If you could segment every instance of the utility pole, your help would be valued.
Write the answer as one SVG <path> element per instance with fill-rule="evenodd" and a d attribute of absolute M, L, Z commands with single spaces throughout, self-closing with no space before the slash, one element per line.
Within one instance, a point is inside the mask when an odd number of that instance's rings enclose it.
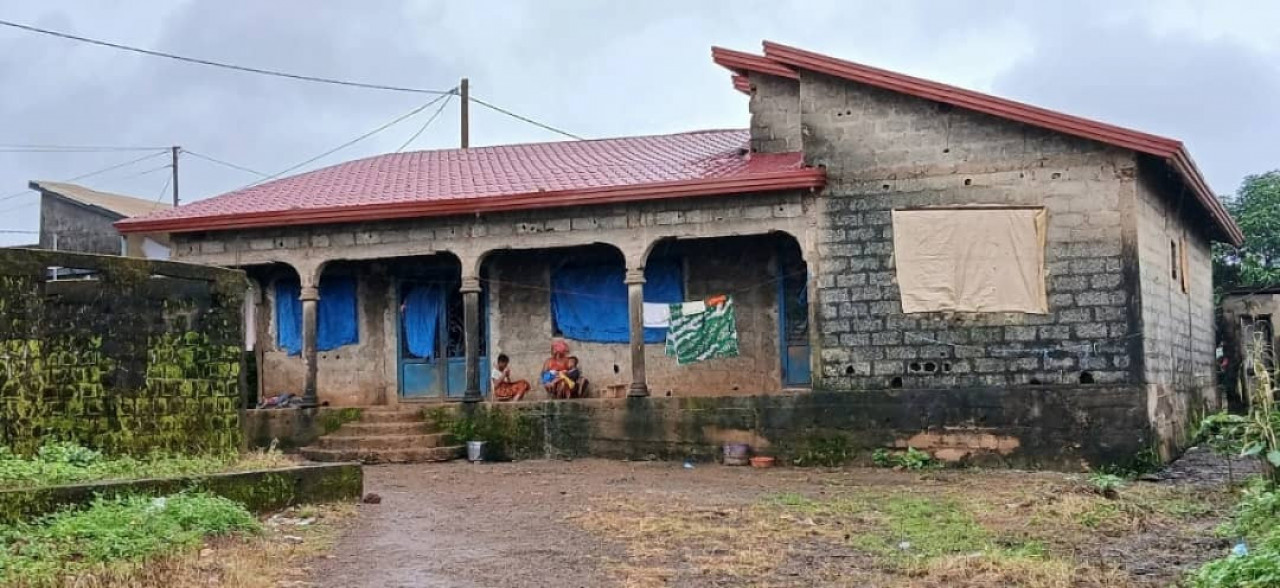
<path fill-rule="evenodd" d="M 460 88 L 461 108 L 460 114 L 461 128 L 461 146 L 464 150 L 469 147 L 469 80 L 465 77 L 461 79 L 459 90 Z"/>
<path fill-rule="evenodd" d="M 171 148 L 172 160 L 171 164 L 172 180 L 172 201 L 175 208 L 179 206 L 179 172 L 178 168 L 179 160 L 179 156 L 181 149 L 178 145 Z"/>

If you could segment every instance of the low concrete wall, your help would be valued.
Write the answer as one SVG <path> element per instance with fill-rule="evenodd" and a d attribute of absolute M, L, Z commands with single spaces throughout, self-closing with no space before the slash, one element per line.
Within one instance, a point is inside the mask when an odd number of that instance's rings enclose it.
<path fill-rule="evenodd" d="M 359 420 L 360 408 L 320 407 L 314 408 L 253 409 L 245 411 L 242 418 L 245 443 L 249 449 L 266 448 L 275 442 L 277 448 L 283 451 L 290 451 L 309 445 L 322 435 L 334 431 L 345 422 Z"/>
<path fill-rule="evenodd" d="M 162 496 L 188 490 L 204 491 L 240 502 L 255 513 L 267 512 L 302 503 L 317 503 L 359 499 L 363 492 L 363 475 L 361 465 L 352 463 L 335 463 L 280 469 L 230 473 L 205 476 L 131 480 L 0 491 L 0 523 L 12 523 L 32 519 L 64 508 L 87 503 L 99 496 L 108 497 L 136 494 Z"/>
<path fill-rule="evenodd" d="M 874 448 L 910 446 L 928 450 L 941 459 L 965 463 L 1073 470 L 1129 461 L 1153 446 L 1153 437 L 1147 423 L 1145 397 L 1139 386 L 1100 386 L 927 390 L 892 390 L 849 392 L 819 392 L 743 397 L 596 399 L 491 405 L 515 413 L 516 421 L 538 438 L 525 441 L 553 456 L 593 456 L 633 459 L 715 459 L 724 443 L 749 443 L 758 454 L 775 455 L 784 461 L 817 460 L 835 452 L 855 461 L 868 460 Z"/>

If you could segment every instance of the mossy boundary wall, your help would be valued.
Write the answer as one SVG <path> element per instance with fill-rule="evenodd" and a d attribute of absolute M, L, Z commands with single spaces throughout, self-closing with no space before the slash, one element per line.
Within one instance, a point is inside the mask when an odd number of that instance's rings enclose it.
<path fill-rule="evenodd" d="M 188 264 L 99 255 L 23 249 L 0 249 L 0 444 L 25 455 L 50 440 L 73 441 L 111 453 L 144 453 L 157 450 L 194 453 L 236 450 L 241 445 L 240 411 L 244 402 L 243 299 L 248 284 L 242 271 Z M 51 268 L 72 268 L 59 272 L 63 279 L 51 279 Z"/>
<path fill-rule="evenodd" d="M 756 454 L 776 456 L 786 463 L 821 465 L 868 462 L 874 449 L 917 447 L 945 461 L 979 465 L 1081 470 L 1108 464 L 1127 464 L 1153 449 L 1156 438 L 1147 423 L 1145 397 L 1137 386 L 1094 385 L 1074 387 L 1032 387 L 920 390 L 821 391 L 739 397 L 659 397 L 489 404 L 479 410 L 497 410 L 512 413 L 501 420 L 508 434 L 491 433 L 510 456 L 582 457 L 589 456 L 625 459 L 689 459 L 708 462 L 719 458 L 724 443 L 747 443 Z"/>
<path fill-rule="evenodd" d="M 95 498 L 133 495 L 164 496 L 186 491 L 205 492 L 231 499 L 243 504 L 252 512 L 265 513 L 300 504 L 359 500 L 363 492 L 363 474 L 361 465 L 353 463 L 337 463 L 300 466 L 281 469 L 213 474 L 205 476 L 161 478 L 103 482 L 0 491 L 0 524 L 28 521 L 65 508 L 88 504 Z"/>

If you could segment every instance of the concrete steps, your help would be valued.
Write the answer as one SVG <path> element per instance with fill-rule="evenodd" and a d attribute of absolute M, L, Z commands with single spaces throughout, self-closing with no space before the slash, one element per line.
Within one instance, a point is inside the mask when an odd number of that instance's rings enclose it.
<path fill-rule="evenodd" d="M 462 457 L 465 451 L 462 445 L 413 449 L 378 450 L 366 449 L 322 449 L 309 447 L 301 449 L 301 455 L 310 460 L 320 462 L 334 462 L 357 461 L 369 464 L 382 464 L 440 462 L 449 461 Z"/>
<path fill-rule="evenodd" d="M 424 421 L 420 411 L 375 408 L 362 410 L 358 421 L 343 424 L 337 431 L 319 438 L 313 445 L 301 449 L 301 454 L 309 460 L 321 462 L 358 461 L 371 464 L 433 462 L 449 461 L 464 456 L 465 450 L 461 445 L 452 445 L 451 436 L 446 433 L 431 431 L 429 424 Z"/>

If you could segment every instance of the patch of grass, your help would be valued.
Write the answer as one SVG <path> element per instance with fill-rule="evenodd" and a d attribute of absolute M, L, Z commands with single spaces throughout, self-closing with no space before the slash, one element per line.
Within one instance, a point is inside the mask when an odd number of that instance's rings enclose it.
<path fill-rule="evenodd" d="M 333 433 L 347 423 L 355 422 L 361 419 L 363 412 L 361 408 L 355 407 L 347 407 L 336 410 L 332 410 L 322 411 L 320 417 L 320 423 L 325 434 Z"/>
<path fill-rule="evenodd" d="M 792 461 L 793 465 L 803 467 L 837 467 L 851 462 L 856 455 L 856 451 L 846 436 L 832 434 L 834 435 L 812 435 L 804 438 L 801 445 Z"/>
<path fill-rule="evenodd" d="M 257 533 L 260 529 L 259 523 L 242 505 L 220 497 L 201 494 L 181 494 L 162 498 L 136 497 L 97 500 L 86 508 L 59 512 L 34 522 L 0 527 L 0 585 L 50 586 L 59 584 L 61 578 L 95 570 L 114 574 L 157 557 L 190 550 L 201 545 L 206 538 L 241 533 Z"/>
<path fill-rule="evenodd" d="M 1118 493 L 1126 484 L 1126 480 L 1118 475 L 1106 473 L 1096 472 L 1089 476 L 1088 482 L 1095 492 L 1109 498 L 1115 498 Z"/>
<path fill-rule="evenodd" d="M 934 498 L 900 497 L 890 499 L 876 506 L 881 532 L 859 534 L 850 540 L 858 548 L 883 556 L 898 558 L 927 559 L 950 554 L 983 552 L 994 548 L 990 533 L 976 522 L 971 513 L 952 500 Z"/>
<path fill-rule="evenodd" d="M 139 458 L 130 456 L 107 457 L 96 451 L 72 444 L 62 443 L 50 443 L 40 448 L 36 455 L 29 458 L 20 457 L 0 446 L 0 489 L 36 487 L 98 481 L 196 475 L 220 472 L 281 468 L 295 463 L 292 458 L 272 449 L 256 451 L 241 455 L 231 454 L 200 455 L 196 456 L 157 454 Z"/>

